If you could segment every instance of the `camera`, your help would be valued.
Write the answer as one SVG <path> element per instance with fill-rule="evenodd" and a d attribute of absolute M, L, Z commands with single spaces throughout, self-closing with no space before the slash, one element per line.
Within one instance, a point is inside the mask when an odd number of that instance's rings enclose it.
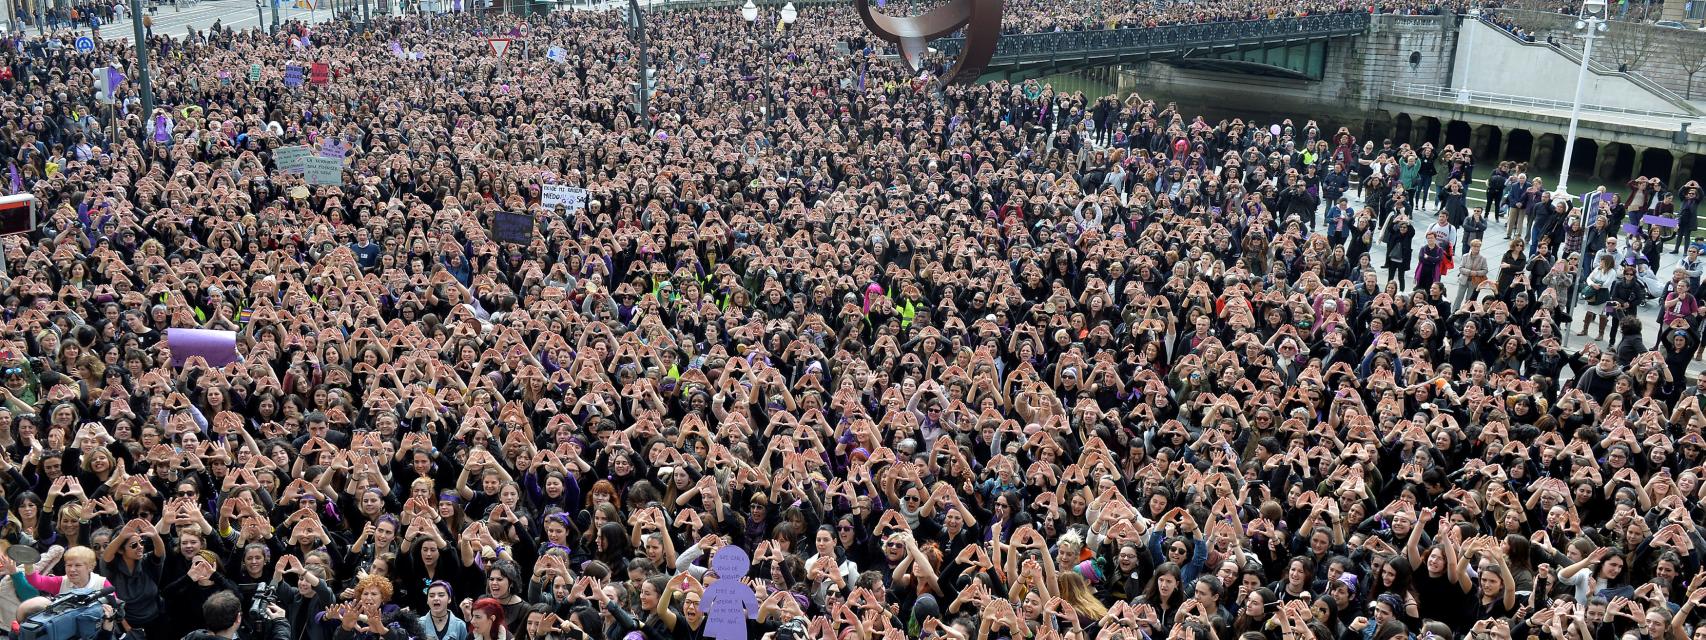
<path fill-rule="evenodd" d="M 262 583 L 238 584 L 239 593 L 249 599 L 250 604 L 245 611 L 242 620 L 243 637 L 261 637 L 262 632 L 259 626 L 262 622 L 273 618 L 268 610 L 270 606 L 276 604 L 279 596 L 278 591 L 273 583 L 263 582 Z"/>
<path fill-rule="evenodd" d="M 31 616 L 19 624 L 16 636 L 22 640 L 69 640 L 73 638 L 89 638 L 96 634 L 104 618 L 101 604 L 116 592 L 112 586 L 100 591 L 68 594 L 57 597 L 42 611 Z M 112 598 L 115 608 L 114 615 L 121 619 L 124 614 L 122 600 Z"/>

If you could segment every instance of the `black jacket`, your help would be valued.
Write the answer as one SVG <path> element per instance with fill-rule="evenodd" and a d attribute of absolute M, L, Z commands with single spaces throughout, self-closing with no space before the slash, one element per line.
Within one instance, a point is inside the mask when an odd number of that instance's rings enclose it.
<path fill-rule="evenodd" d="M 258 627 L 260 635 L 256 636 L 240 630 L 233 640 L 289 640 L 289 625 L 283 618 L 260 621 Z M 182 640 L 225 640 L 225 638 L 205 629 L 199 629 L 184 636 Z"/>

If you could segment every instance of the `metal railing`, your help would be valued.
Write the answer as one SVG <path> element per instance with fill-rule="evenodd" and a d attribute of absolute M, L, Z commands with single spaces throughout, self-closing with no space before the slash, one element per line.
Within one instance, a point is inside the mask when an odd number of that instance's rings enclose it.
<path fill-rule="evenodd" d="M 993 67 L 1061 60 L 1139 57 L 1201 49 L 1289 43 L 1355 35 L 1365 32 L 1370 24 L 1370 14 L 1355 12 L 1266 20 L 1166 25 L 1147 28 L 1129 28 L 1002 35 L 991 63 Z M 949 56 L 957 56 L 964 44 L 963 38 L 951 37 L 933 41 L 933 46 Z"/>
<path fill-rule="evenodd" d="M 1570 111 L 1573 105 L 1571 101 L 1556 100 L 1480 91 L 1466 91 L 1455 88 L 1430 85 L 1414 85 L 1393 83 L 1390 95 L 1441 102 L 1458 103 L 1466 94 L 1468 104 L 1474 105 L 1508 107 L 1525 110 L 1550 109 Z M 1580 106 L 1582 111 L 1617 115 L 1666 123 L 1673 125 L 1679 121 L 1694 121 L 1698 116 L 1684 113 L 1666 112 L 1585 103 Z"/>

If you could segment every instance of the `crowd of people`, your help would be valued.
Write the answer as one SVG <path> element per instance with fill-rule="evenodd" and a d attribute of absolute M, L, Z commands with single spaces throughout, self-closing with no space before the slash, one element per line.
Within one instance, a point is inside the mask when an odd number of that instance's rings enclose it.
<path fill-rule="evenodd" d="M 12 190 L 38 198 L 40 227 L 2 240 L 0 353 L 0 619 L 35 620 L 59 597 L 116 588 L 115 601 L 79 609 L 79 637 L 456 640 L 465 638 L 1115 640 L 1700 640 L 1704 411 L 1692 361 L 1702 341 L 1701 269 L 1678 270 L 1655 291 L 1637 284 L 1660 254 L 1612 222 L 1697 211 L 1699 184 L 1643 180 L 1583 202 L 1553 199 L 1522 167 L 1431 144 L 1365 140 L 1325 118 L 1210 121 L 1151 96 L 1064 94 L 1036 81 L 945 88 L 856 46 L 863 28 L 847 6 L 807 6 L 790 30 L 743 22 L 737 8 L 654 11 L 647 17 L 657 88 L 643 114 L 632 101 L 636 51 L 614 11 L 526 17 L 451 15 L 149 38 L 158 110 L 146 113 L 126 82 L 115 115 L 95 99 L 88 70 L 133 59 L 122 43 L 104 41 L 90 54 L 18 37 L 0 52 L 0 141 Z M 299 145 L 343 159 L 337 185 L 280 167 L 280 148 Z M 174 342 L 172 328 L 233 332 L 236 361 Z M 1612 338 L 1564 348 L 1576 316 L 1614 328 Z M 499 212 L 533 218 L 521 241 L 497 241 Z M 1485 203 L 1464 199 L 1478 166 L 1501 183 Z M 326 82 L 286 82 L 285 66 L 326 62 Z M 1514 255 L 1490 269 L 1480 238 L 1503 233 Z M 584 204 L 544 206 L 548 190 L 584 188 Z M 504 60 L 492 55 L 491 36 L 515 38 Z"/>

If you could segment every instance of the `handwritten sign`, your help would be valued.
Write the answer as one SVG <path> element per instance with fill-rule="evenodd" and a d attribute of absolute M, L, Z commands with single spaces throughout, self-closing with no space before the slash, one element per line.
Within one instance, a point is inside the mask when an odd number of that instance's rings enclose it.
<path fill-rule="evenodd" d="M 348 154 L 338 139 L 329 137 L 322 146 L 318 155 L 324 158 L 332 158 L 342 160 Z"/>
<path fill-rule="evenodd" d="M 747 640 L 748 620 L 757 618 L 760 605 L 751 589 L 736 580 L 719 580 L 705 588 L 702 603 L 706 621 L 704 625 L 704 636 L 718 640 Z M 718 576 L 744 576 L 750 569 L 750 561 L 745 551 L 738 547 L 729 546 L 718 549 L 712 561 L 712 566 Z"/>
<path fill-rule="evenodd" d="M 308 156 L 303 159 L 304 172 L 307 183 L 313 185 L 340 185 L 342 181 L 342 173 L 343 163 L 342 159 Z"/>
<path fill-rule="evenodd" d="M 560 47 L 549 47 L 546 58 L 558 63 L 566 63 L 567 59 L 567 51 Z"/>
<path fill-rule="evenodd" d="M 310 82 L 317 86 L 323 86 L 329 83 L 329 64 L 321 62 L 317 62 L 312 64 L 310 71 Z"/>
<path fill-rule="evenodd" d="M 275 163 L 279 170 L 288 174 L 299 175 L 303 173 L 305 168 L 304 160 L 309 156 L 309 147 L 305 145 L 297 145 L 277 148 L 274 152 Z"/>
<path fill-rule="evenodd" d="M 248 74 L 248 80 L 252 83 L 257 83 L 261 80 L 262 72 L 262 66 L 258 63 L 254 63 L 249 67 Z"/>
<path fill-rule="evenodd" d="M 541 189 L 541 202 L 548 209 L 555 210 L 559 205 L 570 213 L 584 209 L 587 198 L 587 191 L 583 188 L 564 185 L 544 185 Z"/>
<path fill-rule="evenodd" d="M 492 236 L 497 242 L 524 245 L 529 244 L 532 240 L 534 229 L 534 220 L 531 215 L 523 213 L 496 212 L 493 223 Z"/>
<path fill-rule="evenodd" d="M 301 86 L 303 83 L 303 70 L 301 66 L 293 64 L 287 64 L 285 68 L 283 81 L 285 85 L 292 88 Z"/>

